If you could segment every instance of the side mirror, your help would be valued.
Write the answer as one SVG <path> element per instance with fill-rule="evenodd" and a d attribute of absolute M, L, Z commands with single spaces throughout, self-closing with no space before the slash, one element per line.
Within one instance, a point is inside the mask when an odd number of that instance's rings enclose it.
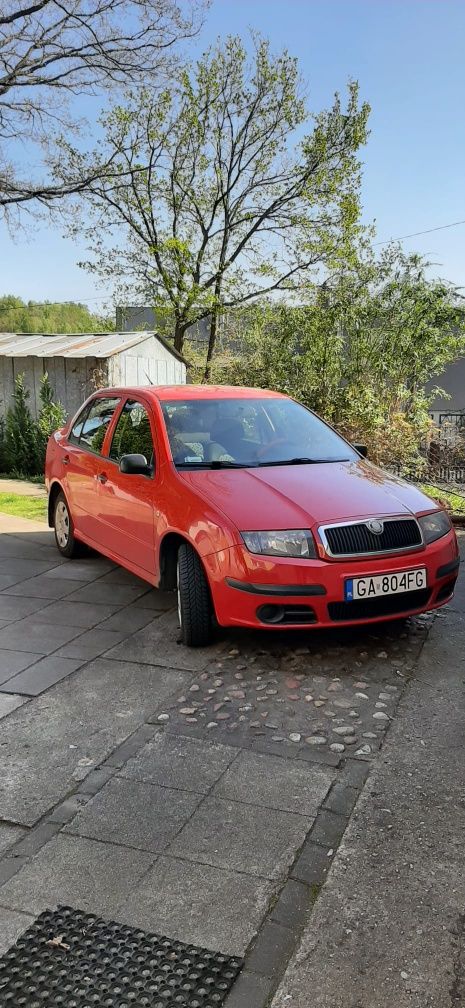
<path fill-rule="evenodd" d="M 125 454 L 120 458 L 119 468 L 122 473 L 129 475 L 135 475 L 152 476 L 152 470 L 147 461 L 146 457 L 141 454 Z"/>
<path fill-rule="evenodd" d="M 368 456 L 368 450 L 367 446 L 362 444 L 357 443 L 353 443 L 353 447 L 363 458 L 367 458 Z"/>

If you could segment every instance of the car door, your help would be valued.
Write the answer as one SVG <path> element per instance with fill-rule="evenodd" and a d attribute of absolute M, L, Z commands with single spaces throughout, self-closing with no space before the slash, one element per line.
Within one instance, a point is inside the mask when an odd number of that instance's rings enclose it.
<path fill-rule="evenodd" d="M 127 563 L 153 575 L 155 570 L 154 493 L 157 478 L 153 421 L 149 404 L 134 398 L 126 400 L 109 435 L 111 443 L 107 446 L 107 457 L 100 462 L 99 485 L 101 531 L 104 546 L 114 555 L 120 558 L 123 564 Z M 133 453 L 144 455 L 151 467 L 150 475 L 129 474 L 120 472 L 119 463 L 122 455 Z"/>
<path fill-rule="evenodd" d="M 76 530 L 91 540 L 97 545 L 101 543 L 101 524 L 99 511 L 98 476 L 102 468 L 101 453 L 107 431 L 121 400 L 117 397 L 97 396 L 82 410 L 72 428 L 63 449 L 62 463 L 63 467 L 63 484 Z"/>

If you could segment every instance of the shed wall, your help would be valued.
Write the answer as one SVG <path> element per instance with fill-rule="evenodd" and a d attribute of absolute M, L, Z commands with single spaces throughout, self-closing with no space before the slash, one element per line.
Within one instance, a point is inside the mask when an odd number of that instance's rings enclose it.
<path fill-rule="evenodd" d="M 15 377 L 22 372 L 25 376 L 25 384 L 30 393 L 29 406 L 33 416 L 37 417 L 40 407 L 39 391 L 41 377 L 47 372 L 57 400 L 61 402 L 65 408 L 67 415 L 73 415 L 87 396 L 93 392 L 95 388 L 108 383 L 108 364 L 106 360 L 92 357 L 86 358 L 69 358 L 57 357 L 43 358 L 30 356 L 16 358 L 0 357 L 0 416 L 4 416 L 12 401 Z"/>
<path fill-rule="evenodd" d="M 30 393 L 29 405 L 33 416 L 37 417 L 40 407 L 39 391 L 41 377 L 47 372 L 57 400 L 61 402 L 69 416 L 74 415 L 83 401 L 97 388 L 109 385 L 133 385 L 138 386 L 186 383 L 186 366 L 175 357 L 155 337 L 151 336 L 137 344 L 108 358 L 82 357 L 77 358 L 54 356 L 47 358 L 33 356 L 8 357 L 0 355 L 0 416 L 4 415 L 11 404 L 14 387 L 14 381 L 18 374 L 24 373 L 26 387 Z"/>
<path fill-rule="evenodd" d="M 109 371 L 108 380 L 111 385 L 128 385 L 142 386 L 150 384 L 158 385 L 186 383 L 186 366 L 169 352 L 154 336 L 141 341 L 138 345 L 123 351 L 109 359 Z"/>

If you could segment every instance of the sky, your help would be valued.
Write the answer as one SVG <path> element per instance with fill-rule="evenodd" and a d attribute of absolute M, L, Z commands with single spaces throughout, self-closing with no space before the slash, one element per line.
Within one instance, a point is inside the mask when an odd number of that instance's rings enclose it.
<path fill-rule="evenodd" d="M 252 28 L 270 39 L 276 52 L 285 46 L 297 58 L 308 90 L 310 108 L 315 112 L 330 105 L 335 91 L 343 92 L 349 78 L 359 80 L 362 99 L 371 103 L 370 136 L 362 153 L 363 169 L 362 201 L 364 221 L 375 222 L 379 242 L 465 220 L 465 0 L 213 0 L 199 38 L 190 46 L 196 54 L 217 38 L 229 34 L 247 35 Z M 0 224 L 0 294 L 13 293 L 26 299 L 83 300 L 94 310 L 101 308 L 105 293 L 94 278 L 76 265 L 86 252 L 75 239 L 65 238 L 59 228 L 35 225 L 12 236 Z M 433 265 L 431 271 L 465 289 L 465 224 L 403 240 L 405 251 L 424 254 Z"/>

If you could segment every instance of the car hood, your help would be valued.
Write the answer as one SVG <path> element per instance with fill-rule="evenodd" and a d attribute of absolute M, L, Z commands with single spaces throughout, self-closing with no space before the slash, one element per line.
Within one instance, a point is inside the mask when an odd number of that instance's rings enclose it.
<path fill-rule="evenodd" d="M 179 474 L 198 494 L 216 506 L 231 519 L 240 531 L 267 529 L 301 528 L 333 522 L 376 516 L 406 515 L 435 508 L 433 502 L 415 487 L 363 460 L 348 462 L 321 463 L 246 469 L 184 471 Z"/>

